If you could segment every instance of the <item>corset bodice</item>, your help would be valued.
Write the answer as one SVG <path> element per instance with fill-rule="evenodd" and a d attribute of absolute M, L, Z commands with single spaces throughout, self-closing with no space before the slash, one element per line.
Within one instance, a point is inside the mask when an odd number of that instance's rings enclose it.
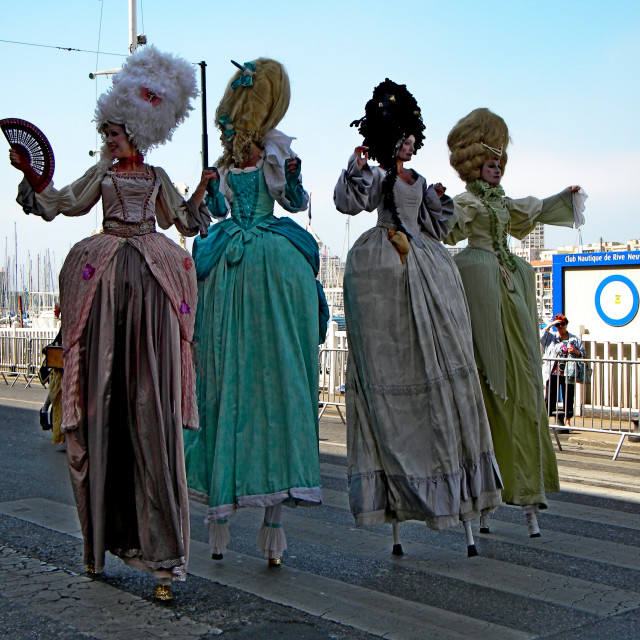
<path fill-rule="evenodd" d="M 101 183 L 104 223 L 112 222 L 133 224 L 150 223 L 155 220 L 155 208 L 157 195 L 160 187 L 160 183 L 151 167 L 147 167 L 147 174 L 107 172 Z M 110 225 L 104 224 L 105 228 Z"/>
<path fill-rule="evenodd" d="M 394 185 L 394 196 L 398 215 L 405 228 L 411 235 L 418 244 L 422 244 L 418 219 L 423 196 L 423 188 L 424 178 L 420 175 L 412 186 L 398 178 Z M 395 227 L 392 214 L 384 208 L 382 203 L 378 209 L 378 226 L 390 228 Z"/>
<path fill-rule="evenodd" d="M 274 207 L 274 198 L 270 195 L 262 167 L 247 171 L 230 171 L 227 178 L 228 184 L 234 195 L 231 208 L 231 215 L 238 224 L 245 229 L 253 227 L 263 219 L 272 215 Z"/>

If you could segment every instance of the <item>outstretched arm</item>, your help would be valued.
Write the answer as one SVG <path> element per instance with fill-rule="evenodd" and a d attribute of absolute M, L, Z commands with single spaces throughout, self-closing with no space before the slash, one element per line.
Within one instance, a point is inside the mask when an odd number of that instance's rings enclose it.
<path fill-rule="evenodd" d="M 368 163 L 368 146 L 357 146 L 348 162 L 347 169 L 342 171 L 334 190 L 334 202 L 338 211 L 350 215 L 356 215 L 363 210 L 372 211 L 377 207 L 380 201 L 380 189 L 376 186 L 373 173 Z"/>
<path fill-rule="evenodd" d="M 206 191 L 210 181 L 219 181 L 219 174 L 216 168 L 212 167 L 213 168 L 204 169 L 202 172 L 200 181 L 192 196 L 196 202 L 202 202 Z"/>
<path fill-rule="evenodd" d="M 195 235 L 199 232 L 202 237 L 206 237 L 210 222 L 211 214 L 203 202 L 203 195 L 211 172 L 207 170 L 203 171 L 198 186 L 191 197 L 186 201 L 173 185 L 165 171 L 160 167 L 153 167 L 161 185 L 156 202 L 156 219 L 161 229 L 167 229 L 174 224 L 182 235 L 190 237 Z"/>
<path fill-rule="evenodd" d="M 105 171 L 98 165 L 94 165 L 80 178 L 72 183 L 58 190 L 54 188 L 53 182 L 49 182 L 39 194 L 34 190 L 26 172 L 24 178 L 19 185 L 17 201 L 26 213 L 37 215 L 48 221 L 52 220 L 59 214 L 67 216 L 80 216 L 88 213 L 101 197 L 101 182 Z"/>

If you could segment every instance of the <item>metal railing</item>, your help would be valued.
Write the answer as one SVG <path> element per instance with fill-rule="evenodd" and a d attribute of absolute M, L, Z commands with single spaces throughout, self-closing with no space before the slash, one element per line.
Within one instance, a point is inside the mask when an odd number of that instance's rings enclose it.
<path fill-rule="evenodd" d="M 57 334 L 57 330 L 45 329 L 41 330 L 19 329 L 2 329 L 0 333 L 0 376 L 5 383 L 13 386 L 22 378 L 25 383 L 25 388 L 30 387 L 33 379 L 37 377 L 39 369 L 43 361 L 42 351 L 45 346 L 51 343 Z"/>
<path fill-rule="evenodd" d="M 546 395 L 547 411 L 550 416 L 550 425 L 560 450 L 562 450 L 557 431 L 568 428 L 573 431 L 596 432 L 617 435 L 619 439 L 613 458 L 616 459 L 626 438 L 639 436 L 638 423 L 640 412 L 640 360 L 614 359 L 604 359 L 596 357 L 575 359 L 569 358 L 543 358 L 547 362 L 553 362 L 552 367 L 555 371 L 546 386 Z M 591 370 L 590 380 L 580 383 L 565 374 L 570 363 L 580 362 Z M 567 425 L 567 417 L 573 414 L 572 422 Z M 572 396 L 574 407 L 569 406 Z"/>
<path fill-rule="evenodd" d="M 569 412 L 563 392 L 560 367 L 556 373 L 556 408 L 550 407 L 551 397 L 547 392 L 547 407 L 550 418 L 550 427 L 561 450 L 561 445 L 557 432 L 568 427 L 573 431 L 600 432 L 619 436 L 619 440 L 613 459 L 617 458 L 625 438 L 639 436 L 638 423 L 640 412 L 640 359 L 607 359 L 596 357 L 577 360 L 591 368 L 590 382 L 574 384 L 567 375 L 562 377 L 566 383 L 567 379 L 573 385 L 574 404 L 573 419 L 569 427 L 565 418 Z M 43 360 L 42 351 L 45 346 L 51 343 L 57 334 L 57 330 L 0 329 L 0 375 L 6 384 L 14 385 L 23 378 L 27 388 L 36 377 Z M 344 423 L 346 371 L 349 349 L 320 347 L 318 355 L 319 387 L 319 419 L 328 407 L 335 406 Z M 568 358 L 546 359 L 563 366 L 575 359 Z"/>
<path fill-rule="evenodd" d="M 613 459 L 617 458 L 625 439 L 639 437 L 638 420 L 640 413 L 640 360 L 594 358 L 575 359 L 569 358 L 544 358 L 544 360 L 566 366 L 570 362 L 580 362 L 590 370 L 590 381 L 579 383 L 561 374 L 560 368 L 552 375 L 556 377 L 555 389 L 557 394 L 556 406 L 549 412 L 551 397 L 546 393 L 547 409 L 550 416 L 550 427 L 560 451 L 562 447 L 557 431 L 569 428 L 573 431 L 596 432 L 618 436 L 619 438 Z M 336 407 L 344 423 L 346 368 L 349 349 L 321 347 L 319 351 L 319 419 L 328 406 Z M 566 405 L 567 399 L 562 391 L 564 381 L 569 381 L 574 398 L 574 411 L 570 426 L 566 424 L 565 416 L 570 413 Z"/>
<path fill-rule="evenodd" d="M 319 420 L 328 406 L 335 406 L 343 422 L 346 423 L 342 410 L 345 406 L 345 395 L 346 369 L 348 353 L 348 349 L 334 349 L 320 348 L 318 357 L 319 369 Z"/>

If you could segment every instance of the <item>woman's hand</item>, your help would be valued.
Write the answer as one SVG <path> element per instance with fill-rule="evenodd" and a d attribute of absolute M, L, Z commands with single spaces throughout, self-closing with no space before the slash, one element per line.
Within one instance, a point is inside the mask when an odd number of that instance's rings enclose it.
<path fill-rule="evenodd" d="M 446 191 L 446 187 L 444 187 L 441 183 L 437 183 L 433 185 L 433 186 L 438 198 L 442 198 L 444 195 Z"/>
<path fill-rule="evenodd" d="M 207 180 L 206 185 L 206 192 L 210 198 L 215 200 L 219 191 L 220 183 L 220 178 L 219 173 L 215 167 L 211 167 L 203 171 L 203 179 Z"/>
<path fill-rule="evenodd" d="M 570 343 L 568 346 L 568 350 L 571 355 L 575 355 L 580 356 L 582 355 L 580 351 L 574 345 Z"/>
<path fill-rule="evenodd" d="M 11 165 L 24 173 L 31 168 L 30 162 L 28 154 L 20 152 L 14 149 L 10 149 L 9 153 L 9 157 Z"/>
<path fill-rule="evenodd" d="M 546 331 L 550 331 L 552 328 L 553 327 L 557 326 L 561 321 L 562 320 L 554 320 L 546 326 L 544 330 Z"/>
<path fill-rule="evenodd" d="M 215 167 L 211 167 L 203 170 L 201 176 L 201 180 L 198 186 L 202 186 L 206 187 L 210 181 L 219 181 L 220 177 L 218 171 Z"/>
<path fill-rule="evenodd" d="M 297 156 L 292 158 L 288 158 L 286 162 L 285 161 L 285 166 L 287 173 L 291 174 L 295 174 L 300 172 L 301 165 L 301 161 Z"/>
<path fill-rule="evenodd" d="M 368 151 L 369 147 L 365 146 L 359 146 L 355 148 L 354 152 L 356 156 L 358 168 L 361 170 L 369 160 L 369 156 Z"/>
<path fill-rule="evenodd" d="M 12 148 L 9 153 L 10 163 L 17 169 L 23 172 L 24 176 L 27 181 L 36 192 L 39 193 L 45 188 L 43 186 L 35 187 L 40 184 L 40 175 L 37 174 L 31 164 L 31 159 L 29 153 L 24 149 L 14 149 Z"/>
<path fill-rule="evenodd" d="M 577 185 L 573 185 L 568 187 L 571 193 L 575 193 L 579 191 L 581 187 Z"/>
<path fill-rule="evenodd" d="M 219 185 L 220 176 L 218 170 L 214 167 L 212 167 L 202 170 L 201 179 L 192 196 L 195 202 L 200 203 L 203 201 L 205 193 L 208 189 L 210 182 L 213 182 L 212 189 L 217 192 Z"/>

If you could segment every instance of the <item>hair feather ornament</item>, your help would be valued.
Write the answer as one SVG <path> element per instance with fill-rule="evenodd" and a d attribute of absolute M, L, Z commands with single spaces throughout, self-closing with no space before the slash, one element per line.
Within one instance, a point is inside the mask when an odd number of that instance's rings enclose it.
<path fill-rule="evenodd" d="M 108 123 L 122 125 L 138 151 L 143 153 L 170 140 L 174 131 L 184 120 L 193 108 L 189 102 L 198 95 L 195 70 L 189 62 L 171 54 L 162 52 L 152 45 L 148 45 L 138 50 L 127 59 L 122 68 L 113 78 L 113 85 L 98 99 L 94 120 L 100 133 Z"/>

